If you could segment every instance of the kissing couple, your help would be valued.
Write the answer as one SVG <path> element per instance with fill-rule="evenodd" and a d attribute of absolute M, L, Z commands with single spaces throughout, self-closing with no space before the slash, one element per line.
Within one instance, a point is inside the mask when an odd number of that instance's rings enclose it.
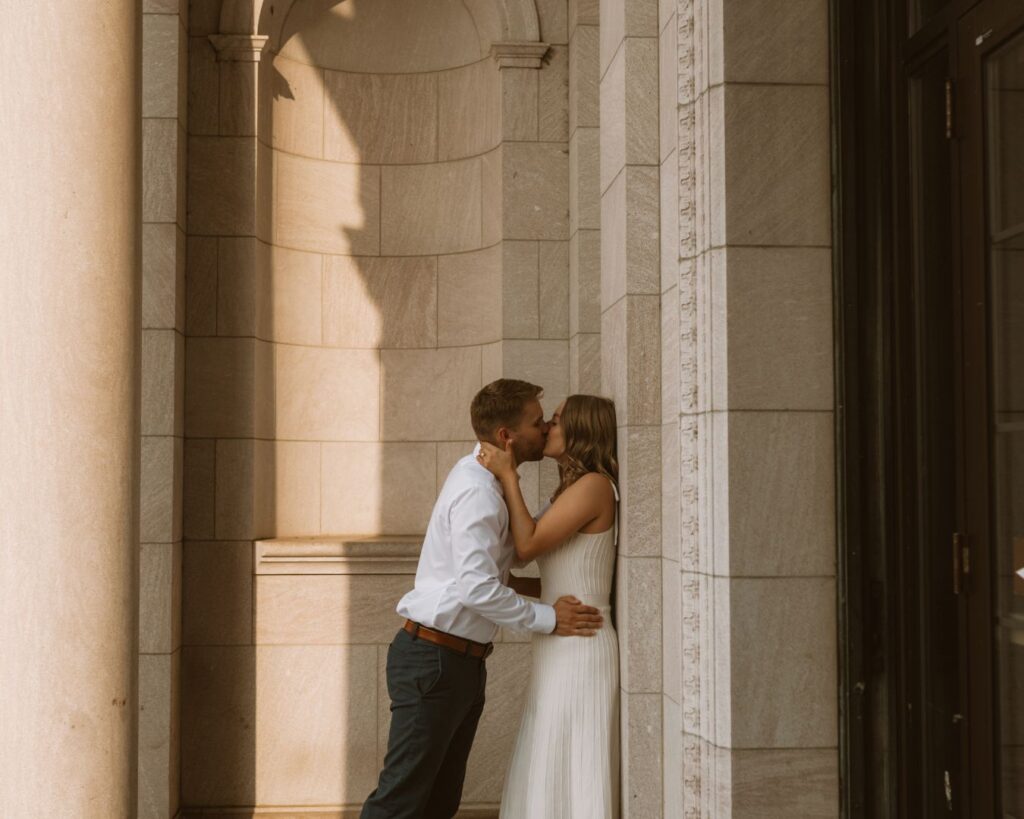
<path fill-rule="evenodd" d="M 486 662 L 499 627 L 532 632 L 533 665 L 523 716 L 505 780 L 500 815 L 504 819 L 614 819 L 618 814 L 618 646 L 610 609 L 616 550 L 617 476 L 615 409 L 610 399 L 586 395 L 569 396 L 546 422 L 540 402 L 542 388 L 520 380 L 500 379 L 482 388 L 470 404 L 471 425 L 480 443 L 454 466 L 440 491 L 427 528 L 413 588 L 396 606 L 405 621 L 389 647 L 386 675 L 392 711 L 388 747 L 377 787 L 363 805 L 361 819 L 451 819 L 459 808 L 468 757 L 485 700 Z M 529 512 L 520 489 L 517 465 L 550 457 L 558 463 L 559 485 L 536 519 Z M 537 560 L 541 578 L 516 577 L 509 570 Z"/>

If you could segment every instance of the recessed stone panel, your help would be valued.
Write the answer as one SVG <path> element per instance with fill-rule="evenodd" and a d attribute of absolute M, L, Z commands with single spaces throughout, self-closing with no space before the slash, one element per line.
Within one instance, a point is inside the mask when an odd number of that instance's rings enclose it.
<path fill-rule="evenodd" d="M 474 159 L 424 165 L 386 166 L 382 168 L 381 218 L 382 222 L 381 252 L 385 255 L 424 255 L 450 253 L 481 248 L 481 176 L 480 159 Z"/>
<path fill-rule="evenodd" d="M 324 324 L 324 344 L 350 348 L 369 348 L 434 347 L 437 343 L 437 259 L 429 257 L 355 257 L 333 256 L 325 259 L 323 316 Z"/>
<path fill-rule="evenodd" d="M 278 56 L 273 61 L 269 80 L 271 93 L 272 121 L 272 146 L 280 150 L 316 158 L 323 157 L 324 137 L 324 71 L 320 68 L 300 63 Z"/>
<path fill-rule="evenodd" d="M 380 253 L 380 167 L 324 161 L 274 152 L 275 173 L 274 198 L 274 243 L 295 249 L 327 253 L 373 255 Z"/>
<path fill-rule="evenodd" d="M 436 74 L 383 74 L 338 72 L 327 70 L 324 79 L 324 158 L 346 162 L 377 164 L 434 162 L 437 158 L 438 95 Z"/>
<path fill-rule="evenodd" d="M 502 276 L 501 265 L 502 245 L 498 245 L 479 251 L 438 257 L 438 345 L 443 346 L 460 346 L 493 342 L 502 337 Z"/>
<path fill-rule="evenodd" d="M 185 543 L 183 561 L 183 641 L 186 646 L 248 644 L 252 642 L 252 542 L 216 541 L 212 542 L 190 541 Z"/>

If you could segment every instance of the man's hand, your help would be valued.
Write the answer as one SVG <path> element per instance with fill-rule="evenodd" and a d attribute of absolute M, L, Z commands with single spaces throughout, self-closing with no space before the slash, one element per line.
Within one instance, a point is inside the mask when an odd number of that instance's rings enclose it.
<path fill-rule="evenodd" d="M 592 636 L 602 627 L 603 621 L 598 609 L 590 606 L 583 605 L 579 599 L 571 595 L 560 597 L 554 604 L 556 615 L 556 627 L 553 633 L 560 636 Z"/>

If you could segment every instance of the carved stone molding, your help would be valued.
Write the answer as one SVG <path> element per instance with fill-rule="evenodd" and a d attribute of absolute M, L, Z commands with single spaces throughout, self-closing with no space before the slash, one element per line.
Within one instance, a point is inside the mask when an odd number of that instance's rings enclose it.
<path fill-rule="evenodd" d="M 547 43 L 535 42 L 494 42 L 491 47 L 491 54 L 500 68 L 540 68 L 543 59 L 550 47 Z"/>
<path fill-rule="evenodd" d="M 216 50 L 218 62 L 258 62 L 269 41 L 269 37 L 264 35 L 238 34 L 213 34 L 208 37 Z"/>
<path fill-rule="evenodd" d="M 320 536 L 316 537 L 277 538 L 255 541 L 254 546 L 254 572 L 258 575 L 291 574 L 314 575 L 415 575 L 422 542 L 422 536 Z"/>

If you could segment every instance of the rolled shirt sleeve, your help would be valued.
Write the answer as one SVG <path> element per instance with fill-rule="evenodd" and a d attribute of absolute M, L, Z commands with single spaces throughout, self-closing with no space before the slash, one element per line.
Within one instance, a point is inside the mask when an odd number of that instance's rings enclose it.
<path fill-rule="evenodd" d="M 495 505 L 488 489 L 474 486 L 468 488 L 455 499 L 450 510 L 452 549 L 457 593 L 461 603 L 492 622 L 502 626 L 541 633 L 552 633 L 557 623 L 553 606 L 526 600 L 502 582 L 498 562 L 504 541 L 500 508 Z"/>

